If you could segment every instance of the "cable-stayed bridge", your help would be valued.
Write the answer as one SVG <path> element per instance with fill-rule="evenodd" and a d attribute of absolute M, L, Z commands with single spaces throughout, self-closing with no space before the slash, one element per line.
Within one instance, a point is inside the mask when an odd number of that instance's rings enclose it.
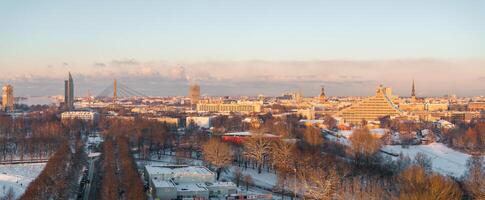
<path fill-rule="evenodd" d="M 107 99 L 111 99 L 114 103 L 119 99 L 127 98 L 140 97 L 146 97 L 148 96 L 144 94 L 121 83 L 119 82 L 115 79 L 112 83 L 96 96 L 96 99 L 102 99 L 106 100 Z"/>

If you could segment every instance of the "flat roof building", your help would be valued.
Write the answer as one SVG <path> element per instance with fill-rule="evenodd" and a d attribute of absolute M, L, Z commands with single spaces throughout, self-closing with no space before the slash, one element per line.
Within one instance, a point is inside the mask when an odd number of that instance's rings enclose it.
<path fill-rule="evenodd" d="M 208 199 L 211 197 L 224 197 L 237 192 L 237 188 L 235 184 L 231 182 L 217 182 L 215 173 L 209 170 L 208 168 L 201 166 L 171 165 L 165 165 L 159 166 L 147 165 L 145 168 L 145 173 L 150 185 L 150 190 L 154 198 L 165 200 L 191 198 Z"/>

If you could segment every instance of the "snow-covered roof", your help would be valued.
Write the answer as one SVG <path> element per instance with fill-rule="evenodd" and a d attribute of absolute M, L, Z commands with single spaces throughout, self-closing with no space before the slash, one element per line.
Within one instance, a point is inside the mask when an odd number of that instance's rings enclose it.
<path fill-rule="evenodd" d="M 148 165 L 144 167 L 146 168 L 146 170 L 150 175 L 157 174 L 165 174 L 184 175 L 188 174 L 205 175 L 210 175 L 215 174 L 207 168 L 202 166 L 192 166 L 180 167 L 172 168 L 165 166 L 154 166 Z"/>
<path fill-rule="evenodd" d="M 223 135 L 228 136 L 250 136 L 253 134 L 249 132 L 233 132 L 231 133 L 226 133 Z"/>
<path fill-rule="evenodd" d="M 312 120 L 302 119 L 298 122 L 303 123 L 309 123 L 313 124 L 324 123 L 324 120 Z"/>
<path fill-rule="evenodd" d="M 389 129 L 378 128 L 374 128 L 376 129 L 371 129 L 369 130 L 371 134 L 380 135 L 384 135 L 388 130 Z"/>
<path fill-rule="evenodd" d="M 353 131 L 354 130 L 340 130 L 339 129 L 338 134 L 347 138 L 352 135 Z"/>
<path fill-rule="evenodd" d="M 178 192 L 198 191 L 208 191 L 204 184 L 198 183 L 181 183 L 176 185 L 177 191 Z"/>
<path fill-rule="evenodd" d="M 168 188 L 175 187 L 175 184 L 171 181 L 166 181 L 159 179 L 154 178 L 153 180 L 152 178 L 152 182 L 155 188 Z"/>

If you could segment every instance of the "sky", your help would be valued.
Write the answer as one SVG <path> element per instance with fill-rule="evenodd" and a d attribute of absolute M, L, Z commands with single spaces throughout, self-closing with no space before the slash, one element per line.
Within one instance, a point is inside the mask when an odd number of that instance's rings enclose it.
<path fill-rule="evenodd" d="M 16 1 L 0 0 L 0 84 L 12 83 L 18 96 L 55 95 L 63 93 L 63 81 L 70 70 L 75 80 L 77 96 L 83 96 L 89 90 L 93 93 L 101 92 L 115 78 L 129 86 L 148 95 L 186 95 L 188 83 L 200 83 L 203 95 L 278 95 L 285 91 L 301 91 L 306 96 L 317 95 L 322 84 L 330 96 L 371 95 L 380 83 L 393 88 L 395 93 L 402 96 L 409 96 L 412 79 L 416 81 L 419 96 L 439 96 L 447 94 L 456 94 L 462 96 L 485 95 L 485 2 L 480 0 L 378 1 L 314 1 L 256 0 L 234 1 L 181 0 L 173 1 L 92 1 L 88 0 L 80 1 Z"/>

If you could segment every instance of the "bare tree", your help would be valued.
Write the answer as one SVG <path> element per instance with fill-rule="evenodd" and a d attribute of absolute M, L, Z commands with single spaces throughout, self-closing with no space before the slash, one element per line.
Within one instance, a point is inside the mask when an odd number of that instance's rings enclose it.
<path fill-rule="evenodd" d="M 433 173 L 428 175 L 422 167 L 418 165 L 413 165 L 401 173 L 398 178 L 399 187 L 399 191 L 398 198 L 401 199 L 418 200 L 423 199 L 446 200 L 461 199 L 462 195 L 462 192 L 457 183 L 451 178 L 442 176 L 436 173 Z"/>
<path fill-rule="evenodd" d="M 0 199 L 2 200 L 15 200 L 15 193 L 12 187 L 10 187 L 5 196 Z"/>
<path fill-rule="evenodd" d="M 465 188 L 470 195 L 475 199 L 485 199 L 485 170 L 483 164 L 483 158 L 481 157 L 475 156 L 468 159 L 467 164 L 468 170 L 464 178 L 464 182 Z"/>
<path fill-rule="evenodd" d="M 364 129 L 355 129 L 349 140 L 351 141 L 350 152 L 350 153 L 354 158 L 356 162 L 361 162 L 363 161 L 369 164 L 371 156 L 373 155 L 380 150 L 381 146 L 382 145 L 380 140 L 372 136 L 367 128 L 362 128 Z"/>
<path fill-rule="evenodd" d="M 255 135 L 247 140 L 244 144 L 244 156 L 256 162 L 258 170 L 258 174 L 262 172 L 262 168 L 268 155 L 269 155 L 271 148 L 271 142 L 270 140 L 265 138 L 260 135 Z"/>
<path fill-rule="evenodd" d="M 306 128 L 304 134 L 304 138 L 307 143 L 313 147 L 316 147 L 322 144 L 323 144 L 323 138 L 319 128 L 318 128 L 311 126 Z"/>
<path fill-rule="evenodd" d="M 232 163 L 233 159 L 233 156 L 232 151 L 229 145 L 219 140 L 221 139 L 212 138 L 206 143 L 202 146 L 204 156 L 204 160 L 207 162 L 216 169 L 217 176 L 217 180 L 219 180 L 221 172 L 228 166 Z"/>
<path fill-rule="evenodd" d="M 240 183 L 242 182 L 244 174 L 243 176 L 243 174 L 239 168 L 237 168 L 233 173 L 233 178 L 235 182 L 237 187 L 239 187 Z"/>
<path fill-rule="evenodd" d="M 253 184 L 253 180 L 251 176 L 252 175 L 245 175 L 243 179 L 244 184 L 246 187 L 246 192 L 249 188 L 249 186 Z"/>
<path fill-rule="evenodd" d="M 294 164 L 294 155 L 295 147 L 293 144 L 289 143 L 279 140 L 273 144 L 271 156 L 271 159 L 273 164 L 276 169 L 278 178 L 278 182 L 281 187 L 283 193 L 285 191 L 285 187 L 288 176 L 293 172 L 295 167 Z"/>
<path fill-rule="evenodd" d="M 311 199 L 328 200 L 335 199 L 337 196 L 337 186 L 340 185 L 340 180 L 334 169 L 331 169 L 327 171 L 321 170 L 309 170 L 311 171 L 304 174 L 307 174 L 303 177 L 299 177 L 302 183 L 303 190 L 306 196 L 310 197 Z"/>
<path fill-rule="evenodd" d="M 432 162 L 431 158 L 429 158 L 426 154 L 419 152 L 418 152 L 414 158 L 414 164 L 419 165 L 427 172 L 431 172 L 432 168 Z"/>

